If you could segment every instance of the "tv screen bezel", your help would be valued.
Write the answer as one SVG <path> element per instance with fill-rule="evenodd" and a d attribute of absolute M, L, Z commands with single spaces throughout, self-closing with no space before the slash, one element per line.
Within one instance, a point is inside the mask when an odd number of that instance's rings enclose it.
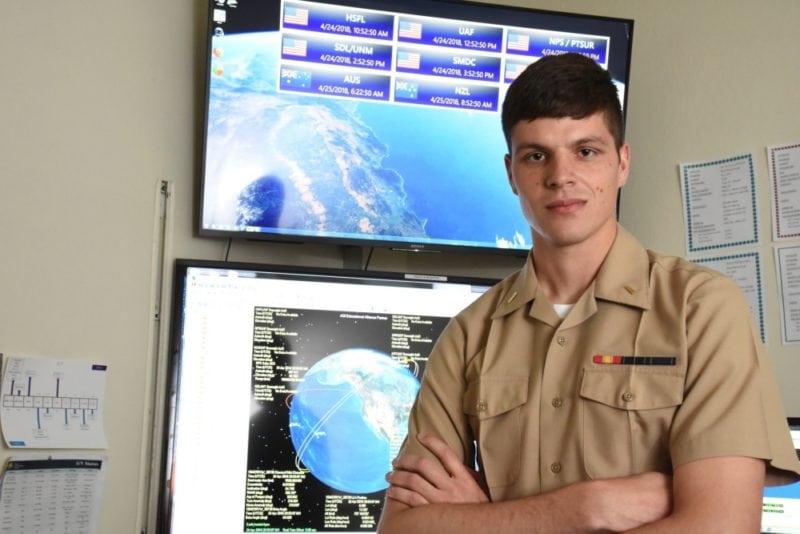
<path fill-rule="evenodd" d="M 438 252 L 494 254 L 522 257 L 528 255 L 529 249 L 442 243 L 433 243 L 426 241 L 379 239 L 375 235 L 367 234 L 358 238 L 327 235 L 311 235 L 287 231 L 255 231 L 208 228 L 203 223 L 206 200 L 206 177 L 211 79 L 213 65 L 212 44 L 214 32 L 213 10 L 218 1 L 208 0 L 203 101 L 203 117 L 199 175 L 196 191 L 195 226 L 196 235 L 200 237 L 232 239 L 289 244 L 306 244 L 378 248 L 417 252 Z M 633 42 L 634 20 L 629 18 L 515 6 L 468 0 L 413 0 L 406 2 L 399 0 L 308 0 L 318 3 L 336 5 L 345 4 L 360 8 L 417 14 L 421 4 L 428 10 L 423 15 L 461 20 L 483 21 L 469 13 L 491 10 L 499 17 L 507 18 L 508 22 L 493 22 L 513 26 L 514 14 L 523 14 L 527 17 L 539 15 L 564 24 L 557 31 L 586 32 L 579 26 L 588 22 L 619 24 L 626 28 L 627 37 L 623 53 L 617 49 L 621 45 L 616 41 L 612 41 L 609 51 L 609 69 L 616 75 L 624 74 L 625 91 L 622 97 L 623 125 L 627 124 L 627 115 Z M 624 69 L 616 68 L 613 63 L 617 58 L 625 60 Z M 498 166 L 504 154 L 497 154 Z M 501 128 L 498 114 L 497 128 L 499 133 Z M 617 213 L 620 199 L 618 195 L 617 200 Z"/>

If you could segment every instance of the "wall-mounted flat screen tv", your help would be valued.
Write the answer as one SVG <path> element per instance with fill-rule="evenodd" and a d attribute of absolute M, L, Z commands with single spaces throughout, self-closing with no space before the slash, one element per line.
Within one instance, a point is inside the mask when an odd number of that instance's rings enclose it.
<path fill-rule="evenodd" d="M 391 463 L 406 435 L 408 414 L 432 345 L 450 318 L 490 288 L 494 280 L 350 271 L 295 269 L 257 265 L 179 260 L 176 265 L 171 348 L 172 354 L 171 406 L 165 452 L 159 531 L 171 534 L 273 532 L 375 532 L 382 506 Z"/>
<path fill-rule="evenodd" d="M 506 148 L 498 115 L 508 85 L 524 67 L 544 56 L 574 51 L 588 55 L 610 71 L 618 84 L 623 105 L 627 95 L 633 20 L 526 9 L 492 4 L 440 0 L 210 0 L 205 129 L 198 231 L 200 235 L 429 250 L 457 248 L 523 254 L 531 245 L 530 230 L 509 187 L 503 163 Z"/>

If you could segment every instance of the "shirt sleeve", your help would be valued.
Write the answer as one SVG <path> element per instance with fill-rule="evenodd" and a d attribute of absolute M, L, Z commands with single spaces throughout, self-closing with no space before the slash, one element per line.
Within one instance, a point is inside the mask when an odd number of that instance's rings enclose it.
<path fill-rule="evenodd" d="M 745 456 L 768 460 L 768 479 L 782 484 L 797 480 L 800 470 L 766 352 L 753 327 L 746 300 L 734 282 L 727 277 L 715 274 L 706 276 L 688 293 L 685 319 L 688 359 L 684 398 L 673 422 L 670 438 L 672 460 L 674 467 L 697 459 L 722 456 Z"/>
<path fill-rule="evenodd" d="M 409 416 L 409 429 L 407 438 L 399 454 L 409 453 L 434 458 L 417 440 L 419 433 L 433 434 L 444 440 L 457 455 L 464 461 L 474 454 L 473 440 L 467 418 L 462 407 L 462 400 L 466 386 L 465 379 L 465 330 L 458 317 L 450 321 L 435 344 L 427 362 L 418 395 Z"/>

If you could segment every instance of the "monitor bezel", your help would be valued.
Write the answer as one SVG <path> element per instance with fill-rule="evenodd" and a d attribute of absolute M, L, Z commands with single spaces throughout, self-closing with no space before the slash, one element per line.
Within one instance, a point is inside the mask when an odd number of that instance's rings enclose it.
<path fill-rule="evenodd" d="M 158 532 L 172 533 L 172 498 L 174 493 L 172 471 L 175 459 L 172 454 L 176 433 L 181 358 L 186 281 L 189 269 L 211 269 L 244 272 L 262 272 L 279 277 L 283 276 L 298 279 L 328 280 L 341 279 L 354 283 L 378 281 L 391 285 L 400 284 L 411 287 L 447 283 L 490 287 L 500 281 L 496 278 L 484 277 L 432 275 L 386 271 L 363 270 L 325 267 L 297 266 L 216 260 L 177 258 L 174 262 L 172 281 L 172 298 L 170 303 L 166 387 L 166 404 L 162 427 L 161 454 L 156 521 Z"/>

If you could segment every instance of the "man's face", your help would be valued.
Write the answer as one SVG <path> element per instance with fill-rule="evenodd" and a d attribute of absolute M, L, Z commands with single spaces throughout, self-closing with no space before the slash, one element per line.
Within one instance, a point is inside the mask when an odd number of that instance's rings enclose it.
<path fill-rule="evenodd" d="M 583 119 L 561 118 L 544 118 L 516 123 L 511 132 L 511 154 L 506 157 L 506 167 L 511 187 L 519 198 L 524 215 L 534 231 L 534 245 L 541 244 L 556 247 L 564 247 L 585 242 L 601 232 L 616 231 L 616 201 L 618 189 L 626 182 L 629 169 L 629 147 L 626 143 L 618 150 L 605 122 L 603 113 L 599 112 Z"/>

